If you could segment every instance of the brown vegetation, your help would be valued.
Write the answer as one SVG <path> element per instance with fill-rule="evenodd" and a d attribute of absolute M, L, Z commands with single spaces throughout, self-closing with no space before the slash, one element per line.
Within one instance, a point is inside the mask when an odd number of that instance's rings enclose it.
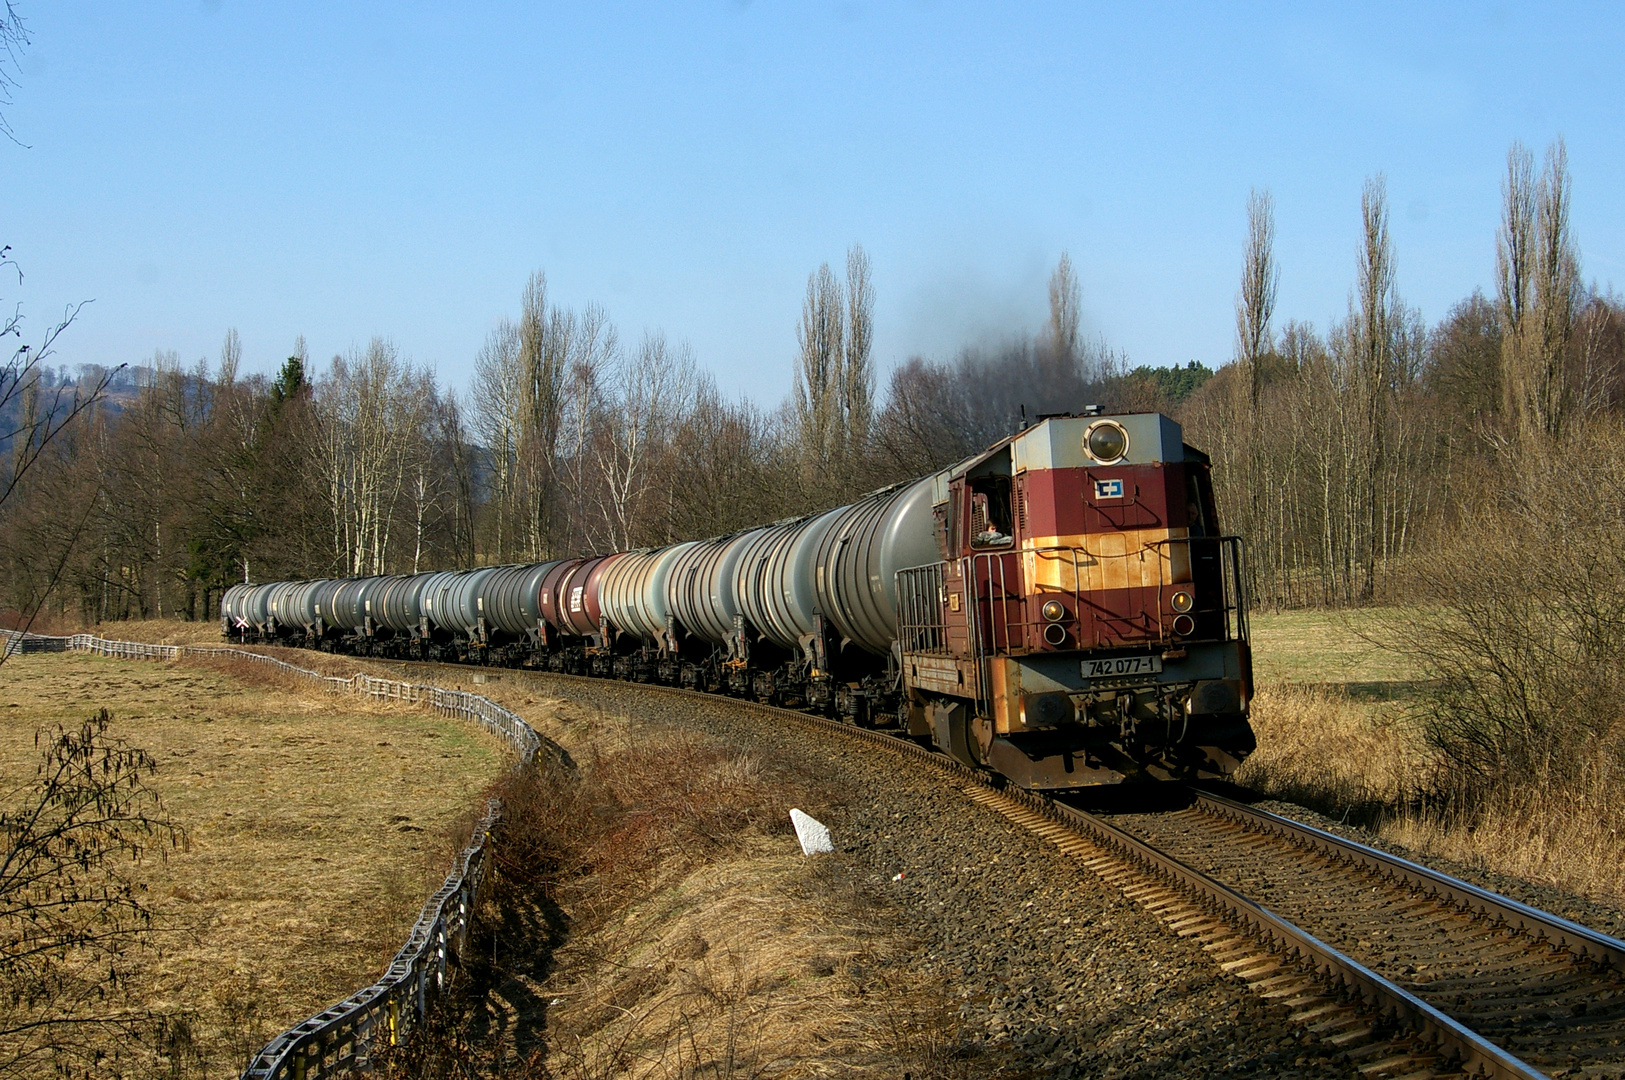
<path fill-rule="evenodd" d="M 1255 700 L 1254 720 L 1261 748 L 1244 766 L 1236 779 L 1260 793 L 1314 809 L 1336 820 L 1371 830 L 1383 839 L 1429 855 L 1555 887 L 1625 909 L 1625 817 L 1618 809 L 1619 780 L 1587 772 L 1576 785 L 1552 792 L 1523 782 L 1485 793 L 1471 803 L 1437 798 L 1434 793 L 1441 763 L 1416 722 L 1414 701 L 1370 702 L 1351 697 L 1342 688 L 1287 686 L 1265 688 Z"/>
<path fill-rule="evenodd" d="M 932 1074 L 954 1024 L 942 1013 L 942 988 L 900 973 L 909 943 L 883 931 L 887 900 L 860 887 L 847 855 L 802 856 L 785 812 L 793 804 L 820 815 L 843 794 L 810 785 L 760 760 L 688 731 L 639 729 L 634 740 L 621 717 L 569 717 L 570 707 L 554 704 L 568 728 L 591 725 L 595 734 L 575 776 L 522 774 L 504 786 L 507 814 L 499 838 L 494 881 L 470 978 L 433 1028 L 395 1054 L 384 1075 L 438 1077 L 505 1075 L 567 1077 L 780 1076 Z"/>
<path fill-rule="evenodd" d="M 1252 710 L 1260 745 L 1236 779 L 1267 795 L 1305 805 L 1419 851 L 1561 888 L 1625 908 L 1625 820 L 1616 797 L 1625 774 L 1619 705 L 1602 692 L 1620 672 L 1615 658 L 1592 656 L 1584 665 L 1553 668 L 1553 658 L 1580 652 L 1570 638 L 1582 623 L 1540 582 L 1486 592 L 1474 582 L 1458 603 L 1319 616 L 1297 613 L 1259 617 L 1257 638 L 1260 685 Z M 1448 573 L 1493 581 L 1505 573 L 1576 583 L 1572 567 L 1560 557 L 1542 568 L 1529 549 L 1536 539 L 1526 528 L 1481 532 L 1473 562 L 1448 563 Z M 1563 589 L 1613 617 L 1622 596 L 1607 589 L 1608 575 L 1583 577 L 1584 589 Z M 1590 560 L 1600 550 L 1589 543 L 1576 545 Z M 1595 468 L 1620 466 L 1599 453 Z M 1500 597 L 1502 606 L 1487 612 L 1488 597 Z"/>
<path fill-rule="evenodd" d="M 167 858 L 117 866 L 163 933 L 125 957 L 125 1007 L 151 1016 L 126 1067 L 137 1076 L 173 1067 L 180 1076 L 232 1073 L 269 1036 L 371 981 L 400 945 L 425 898 L 439 882 L 484 787 L 506 767 L 504 749 L 477 727 L 404 708 L 326 696 L 242 665 L 176 666 L 66 654 L 19 656 L 8 661 L 0 703 L 0 789 L 9 792 L 7 808 L 22 799 L 36 766 L 35 730 L 54 723 L 76 727 L 100 704 L 112 708 L 109 735 L 146 751 L 157 767 L 143 779 L 189 842 Z"/>

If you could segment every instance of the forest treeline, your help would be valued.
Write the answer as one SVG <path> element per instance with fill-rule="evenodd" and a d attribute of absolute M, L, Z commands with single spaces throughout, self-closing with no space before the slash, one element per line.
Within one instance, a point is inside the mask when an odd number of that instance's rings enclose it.
<path fill-rule="evenodd" d="M 838 504 L 866 491 L 941 468 L 1010 433 L 1026 419 L 1098 402 L 1111 410 L 1163 409 L 1185 423 L 1188 440 L 1212 454 L 1224 521 L 1248 540 L 1256 601 L 1268 605 L 1330 605 L 1381 599 L 1409 586 L 1415 567 L 1539 455 L 1595 422 L 1617 423 L 1625 393 L 1625 306 L 1584 283 L 1569 220 L 1570 179 L 1560 143 L 1539 168 L 1521 147 L 1509 155 L 1491 287 L 1464 298 L 1433 326 L 1403 300 L 1381 178 L 1363 191 L 1348 312 L 1323 329 L 1295 320 L 1277 328 L 1273 209 L 1267 193 L 1252 197 L 1232 359 L 1220 367 L 1130 368 L 1120 355 L 1081 334 L 1077 278 L 1064 255 L 1051 278 L 1048 324 L 996 347 L 968 348 L 952 359 L 910 358 L 878 386 L 871 355 L 874 295 L 866 253 L 854 246 L 842 272 L 826 265 L 811 274 L 796 331 L 793 392 L 774 409 L 729 394 L 683 346 L 654 333 L 623 341 L 605 309 L 557 305 L 539 272 L 476 354 L 471 388 L 459 395 L 381 337 L 318 365 L 299 341 L 276 376 L 242 375 L 239 336 L 228 331 L 218 359 L 185 365 L 168 352 L 133 370 L 65 378 L 29 354 L 14 358 L 0 392 L 10 483 L 0 507 L 0 571 L 11 616 L 87 622 L 147 616 L 213 617 L 221 590 L 234 581 L 394 572 L 540 559 L 707 537 Z M 27 425 L 64 414 L 66 400 L 83 411 L 43 440 Z"/>

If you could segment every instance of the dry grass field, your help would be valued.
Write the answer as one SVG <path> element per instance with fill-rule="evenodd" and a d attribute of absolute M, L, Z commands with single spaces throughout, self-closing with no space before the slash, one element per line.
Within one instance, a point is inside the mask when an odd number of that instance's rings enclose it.
<path fill-rule="evenodd" d="M 182 1019 L 192 1045 L 179 1047 L 183 1075 L 228 1076 L 269 1036 L 376 978 L 405 937 L 424 899 L 438 885 L 486 787 L 506 770 L 504 745 L 478 727 L 406 707 L 328 696 L 242 665 L 111 660 L 73 654 L 14 656 L 0 674 L 0 793 L 28 782 L 38 761 L 34 732 L 51 724 L 77 725 L 101 706 L 113 711 L 112 734 L 150 752 L 160 763 L 151 783 L 190 841 L 163 861 L 148 860 L 134 870 L 162 924 L 161 952 L 138 957 L 135 996 L 155 1011 Z"/>
<path fill-rule="evenodd" d="M 1376 609 L 1363 611 L 1262 614 L 1253 617 L 1257 692 L 1252 716 L 1260 747 L 1236 777 L 1240 783 L 1371 829 L 1383 838 L 1415 850 L 1579 893 L 1618 907 L 1625 906 L 1625 813 L 1618 804 L 1619 777 L 1596 776 L 1577 797 L 1551 798 L 1537 788 L 1490 800 L 1469 817 L 1434 812 L 1426 799 L 1435 766 L 1416 716 L 1418 671 L 1408 658 L 1381 645 L 1398 638 L 1395 625 L 1406 617 L 1402 609 Z"/>
<path fill-rule="evenodd" d="M 518 778 L 502 792 L 510 813 L 493 879 L 498 902 L 520 910 L 544 897 L 552 911 L 521 920 L 528 940 L 518 941 L 505 930 L 475 952 L 505 959 L 495 974 L 476 958 L 473 999 L 454 997 L 439 1018 L 459 1035 L 429 1045 L 422 1060 L 385 1061 L 384 1077 L 452 1076 L 451 1061 L 478 1060 L 477 1075 L 546 1076 L 576 1080 L 727 1076 L 921 1076 L 955 1031 L 942 984 L 909 968 L 919 942 L 898 935 L 892 899 L 868 882 L 859 857 L 845 852 L 808 860 L 798 848 L 785 808 L 799 805 L 823 817 L 854 796 L 835 782 L 794 772 L 728 740 L 555 699 L 527 675 L 511 675 L 480 688 L 520 710 L 569 751 L 580 772 L 569 778 Z"/>
<path fill-rule="evenodd" d="M 547 1019 L 554 1065 L 562 1075 L 678 1075 L 722 1046 L 794 1047 L 829 1065 L 863 1059 L 933 1007 L 935 987 L 891 987 L 902 1012 L 879 1019 L 888 1032 L 847 1022 L 863 1013 L 859 988 L 838 974 L 856 966 L 854 949 L 891 947 L 866 941 L 863 903 L 809 873 L 800 857 L 784 853 L 781 824 L 726 830 L 731 841 L 698 858 L 664 835 L 610 833 L 572 843 L 609 844 L 616 856 L 597 865 L 635 866 L 635 881 L 590 874 L 571 884 L 597 894 L 584 908 L 576 895 L 570 941 L 557 951 L 552 978 L 521 993 L 555 1001 Z M 1614 905 L 1625 905 L 1625 844 L 1609 778 L 1599 778 L 1593 799 L 1490 803 L 1468 819 L 1440 814 L 1426 798 L 1435 767 L 1416 715 L 1425 673 L 1408 657 L 1385 645 L 1400 638 L 1404 609 L 1260 614 L 1252 619 L 1258 687 L 1253 716 L 1261 745 L 1237 779 L 1263 793 L 1306 805 L 1418 851 L 1587 895 Z M 478 685 L 450 670 L 278 651 L 299 664 L 342 675 L 358 670 L 479 690 L 520 713 L 582 762 L 615 762 L 616 784 L 636 781 L 639 743 L 624 718 L 557 702 L 526 674 L 492 672 Z M 379 835 L 377 866 L 351 875 L 362 892 L 392 889 L 404 899 L 399 926 L 444 864 L 448 843 L 421 843 L 467 811 L 477 784 L 464 779 L 466 796 L 444 802 L 440 826 L 403 851 L 387 827 Z M 693 775 L 717 775 L 720 810 L 821 800 L 815 792 L 786 790 L 786 778 L 759 772 L 760 764 L 713 747 L 685 746 L 695 758 Z M 107 636 L 166 643 L 219 644 L 215 625 L 152 622 L 102 627 Z M 342 936 L 365 971 L 376 970 L 388 946 L 365 959 L 354 939 L 379 935 L 391 943 L 399 931 L 360 931 L 352 919 Z M 206 1000 L 221 1044 L 231 1031 L 238 997 L 216 994 Z M 303 923 L 289 915 L 288 956 L 328 925 L 313 907 Z M 669 794 L 652 785 L 638 792 L 610 793 L 605 806 L 658 807 Z M 400 713 L 370 713 L 346 701 L 354 723 L 400 723 Z M 251 988 L 260 999 L 289 998 L 296 987 L 269 986 L 262 976 Z M 784 982 L 780 972 L 837 972 L 836 976 Z M 427 810 L 369 811 L 375 820 L 402 813 L 427 822 Z M 246 943 L 222 970 L 248 971 Z M 303 726 L 304 741 L 283 743 L 314 753 L 314 736 Z M 338 968 L 335 948 L 319 966 L 326 973 Z M 310 991 L 306 999 L 315 1006 L 336 995 Z M 164 668 L 123 665 L 133 677 Z M 376 777 L 387 762 L 375 760 L 365 772 Z M 836 1027 L 843 1033 L 832 1045 L 820 1041 Z M 366 736 L 357 745 L 400 740 Z M 774 896 L 771 912 L 758 901 Z"/>

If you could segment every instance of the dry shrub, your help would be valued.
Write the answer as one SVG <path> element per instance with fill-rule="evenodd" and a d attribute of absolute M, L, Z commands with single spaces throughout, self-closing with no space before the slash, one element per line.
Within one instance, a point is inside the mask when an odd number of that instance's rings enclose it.
<path fill-rule="evenodd" d="M 925 1077 L 944 1073 L 955 1025 L 940 1013 L 942 992 L 904 975 L 907 948 L 882 925 L 888 900 L 860 884 L 862 872 L 844 856 L 802 857 L 787 816 L 791 805 L 826 815 L 842 796 L 691 731 L 620 728 L 600 749 L 585 748 L 577 771 L 528 769 L 497 785 L 506 811 L 464 981 L 428 1027 L 380 1061 L 383 1076 L 412 1078 L 666 1076 L 820 1075 L 832 1071 Z"/>
<path fill-rule="evenodd" d="M 1286 684 L 1261 688 L 1254 700 L 1253 720 L 1260 747 L 1236 775 L 1237 781 L 1265 795 L 1308 806 L 1328 816 L 1372 830 L 1386 840 L 1430 855 L 1551 885 L 1618 905 L 1625 902 L 1625 821 L 1617 794 L 1625 785 L 1625 771 L 1616 755 L 1595 746 L 1549 787 L 1532 782 L 1528 776 L 1507 775 L 1499 783 L 1462 785 L 1426 724 L 1446 688 L 1434 688 L 1418 702 L 1361 703 L 1338 688 Z"/>
<path fill-rule="evenodd" d="M 1598 770 L 1570 780 L 1559 794 L 1524 784 L 1486 795 L 1468 809 L 1445 804 L 1424 807 L 1392 817 L 1382 825 L 1382 835 L 1391 841 L 1470 865 L 1543 883 L 1625 907 L 1625 818 L 1619 806 L 1619 793 L 1625 786 L 1625 773 L 1599 771 L 1608 763 L 1597 761 Z"/>
<path fill-rule="evenodd" d="M 1625 770 L 1625 551 L 1618 527 L 1625 518 L 1625 431 L 1616 419 L 1596 422 L 1565 439 L 1507 451 L 1504 486 L 1467 518 L 1456 545 L 1443 551 L 1423 575 L 1430 602 L 1397 637 L 1431 678 L 1414 712 L 1433 759 L 1426 807 L 1392 829 L 1420 846 L 1620 901 L 1625 811 L 1616 796 Z"/>
<path fill-rule="evenodd" d="M 1328 815 L 1365 826 L 1377 826 L 1416 803 L 1423 792 L 1428 771 L 1426 750 L 1397 709 L 1372 707 L 1353 700 L 1341 688 L 1286 684 L 1261 688 L 1253 699 L 1252 722 L 1258 737 L 1258 748 L 1237 773 L 1235 780 L 1262 793 L 1310 807 Z"/>
<path fill-rule="evenodd" d="M 1419 712 L 1429 744 L 1439 755 L 1438 794 L 1459 811 L 1508 798 L 1525 785 L 1554 799 L 1580 796 L 1594 775 L 1613 775 L 1625 762 L 1625 653 L 1625 547 L 1619 543 L 1619 523 L 1625 520 L 1625 430 L 1612 420 L 1584 430 L 1565 441 L 1508 452 L 1506 487 L 1465 522 L 1458 544 L 1443 551 L 1424 576 L 1433 604 L 1421 612 L 1400 638 L 1433 680 Z"/>

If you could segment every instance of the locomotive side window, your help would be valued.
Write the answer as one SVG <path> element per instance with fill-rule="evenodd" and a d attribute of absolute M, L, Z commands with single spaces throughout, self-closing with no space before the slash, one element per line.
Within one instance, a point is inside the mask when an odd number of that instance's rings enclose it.
<path fill-rule="evenodd" d="M 993 548 L 1009 546 L 1013 542 L 1011 488 L 1010 477 L 995 475 L 968 480 L 970 491 L 970 518 L 968 530 L 973 548 Z"/>
<path fill-rule="evenodd" d="M 1186 480 L 1187 518 L 1190 537 L 1203 537 L 1213 535 L 1209 525 L 1197 470 L 1187 469 Z"/>

